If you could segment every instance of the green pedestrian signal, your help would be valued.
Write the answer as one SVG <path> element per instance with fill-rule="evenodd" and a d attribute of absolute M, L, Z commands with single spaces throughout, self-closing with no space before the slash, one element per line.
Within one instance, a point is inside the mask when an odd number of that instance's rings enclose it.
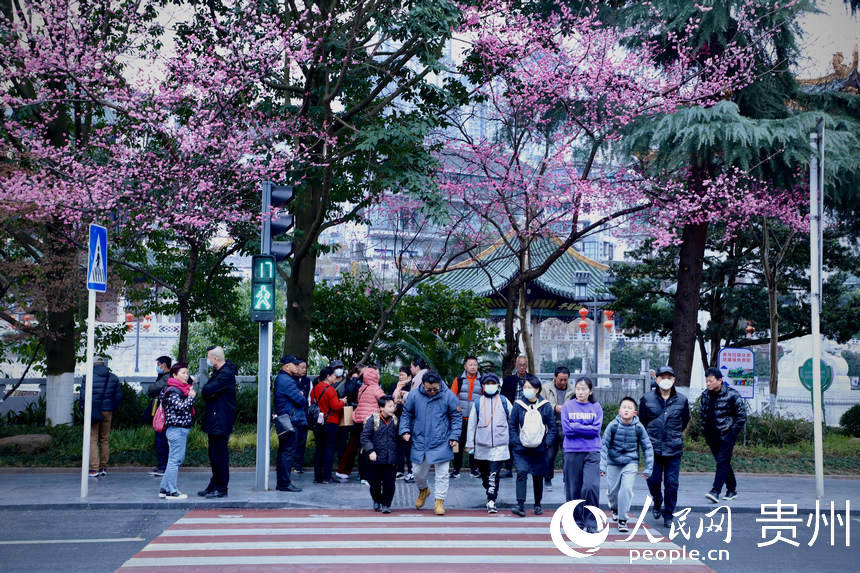
<path fill-rule="evenodd" d="M 251 311 L 251 319 L 255 322 L 272 322 L 275 318 L 275 257 L 270 255 L 253 255 L 252 260 Z"/>

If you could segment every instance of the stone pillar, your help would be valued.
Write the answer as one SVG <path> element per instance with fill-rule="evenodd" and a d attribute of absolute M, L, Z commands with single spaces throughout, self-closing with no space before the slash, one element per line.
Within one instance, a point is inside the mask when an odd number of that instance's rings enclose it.
<path fill-rule="evenodd" d="M 597 373 L 611 373 L 611 347 L 613 342 L 612 337 L 603 325 L 603 321 L 598 321 L 593 325 L 597 330 Z M 612 386 L 610 379 L 598 377 L 597 383 L 597 387 L 603 388 L 607 388 Z"/>
<path fill-rule="evenodd" d="M 73 420 L 74 372 L 67 372 L 59 375 L 47 375 L 45 395 L 46 395 L 46 422 L 48 425 L 71 424 Z"/>

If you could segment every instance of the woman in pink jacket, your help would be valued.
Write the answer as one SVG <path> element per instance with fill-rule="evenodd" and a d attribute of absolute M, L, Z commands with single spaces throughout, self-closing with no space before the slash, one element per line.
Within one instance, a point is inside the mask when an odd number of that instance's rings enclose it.
<path fill-rule="evenodd" d="M 372 367 L 365 367 L 362 373 L 362 377 L 363 383 L 357 393 L 357 405 L 354 412 L 353 417 L 356 427 L 361 428 L 368 417 L 379 411 L 378 399 L 386 394 L 379 385 L 379 373 L 377 369 Z M 364 484 L 367 479 L 367 460 L 365 454 L 359 453 L 359 476 Z"/>

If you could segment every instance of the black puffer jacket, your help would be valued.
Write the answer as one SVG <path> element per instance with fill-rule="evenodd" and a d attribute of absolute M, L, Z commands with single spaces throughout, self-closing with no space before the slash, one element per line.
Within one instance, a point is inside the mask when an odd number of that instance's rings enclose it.
<path fill-rule="evenodd" d="M 713 405 L 716 424 L 716 428 L 706 428 L 708 411 L 713 397 L 710 391 L 706 389 L 702 394 L 700 402 L 700 427 L 702 435 L 714 435 L 718 434 L 721 438 L 731 435 L 735 437 L 742 431 L 746 421 L 746 411 L 744 401 L 737 391 L 723 384 L 717 395 Z"/>
<path fill-rule="evenodd" d="M 683 451 L 683 432 L 690 421 L 690 412 L 687 398 L 681 394 L 680 395 L 673 386 L 668 400 L 663 400 L 659 389 L 645 393 L 640 402 L 638 415 L 641 422 L 646 429 L 654 449 L 654 455 L 670 457 L 680 455 Z"/>
<path fill-rule="evenodd" d="M 116 410 L 119 404 L 122 393 L 120 382 L 117 376 L 113 373 L 103 364 L 96 364 L 93 368 L 92 407 L 92 412 L 112 412 Z M 81 387 L 79 401 L 82 412 L 85 402 L 85 391 L 87 383 L 86 377 L 84 376 Z"/>
<path fill-rule="evenodd" d="M 376 452 L 378 460 L 370 463 L 381 464 L 395 464 L 397 456 L 397 446 L 399 438 L 398 431 L 398 421 L 396 417 L 389 418 L 387 425 L 379 413 L 367 417 L 360 438 L 361 447 L 367 456 L 372 452 Z M 376 423 L 376 418 L 379 418 L 378 429 L 375 429 Z"/>
<path fill-rule="evenodd" d="M 219 369 L 214 371 L 212 376 L 203 387 L 201 391 L 202 396 L 206 402 L 206 410 L 203 431 L 208 434 L 215 435 L 229 435 L 232 431 L 235 419 L 237 386 L 236 377 L 238 370 L 237 366 L 227 360 Z"/>

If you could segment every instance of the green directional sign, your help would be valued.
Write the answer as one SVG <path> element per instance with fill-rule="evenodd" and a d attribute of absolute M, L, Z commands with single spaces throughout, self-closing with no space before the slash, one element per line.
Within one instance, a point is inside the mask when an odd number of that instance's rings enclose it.
<path fill-rule="evenodd" d="M 812 359 L 810 358 L 803 363 L 798 370 L 799 377 L 802 384 L 808 391 L 812 391 L 813 384 Z M 831 367 L 822 360 L 820 361 L 821 381 L 821 388 L 822 392 L 826 391 L 831 386 L 833 379 L 833 371 Z"/>
<path fill-rule="evenodd" d="M 254 255 L 252 261 L 251 319 L 255 322 L 272 322 L 275 318 L 275 278 L 276 274 L 275 263 L 275 257 L 268 255 Z"/>

